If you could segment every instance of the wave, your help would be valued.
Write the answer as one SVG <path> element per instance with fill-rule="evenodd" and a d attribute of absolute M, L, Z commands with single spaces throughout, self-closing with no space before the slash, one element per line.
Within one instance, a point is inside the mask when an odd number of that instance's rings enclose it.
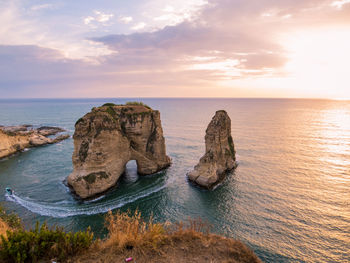
<path fill-rule="evenodd" d="M 57 218 L 62 218 L 81 215 L 91 215 L 105 213 L 111 210 L 117 209 L 129 204 L 158 192 L 165 188 L 169 183 L 170 183 L 169 181 L 164 184 L 160 186 L 156 185 L 153 185 L 150 187 L 142 189 L 140 191 L 129 194 L 129 193 L 123 196 L 112 198 L 100 203 L 95 202 L 100 201 L 107 196 L 102 196 L 90 201 L 85 201 L 81 203 L 76 202 L 72 201 L 62 201 L 50 203 L 38 202 L 29 198 L 23 198 L 14 193 L 11 195 L 6 194 L 6 200 L 14 202 L 34 213 L 38 214 L 42 216 L 47 216 Z"/>

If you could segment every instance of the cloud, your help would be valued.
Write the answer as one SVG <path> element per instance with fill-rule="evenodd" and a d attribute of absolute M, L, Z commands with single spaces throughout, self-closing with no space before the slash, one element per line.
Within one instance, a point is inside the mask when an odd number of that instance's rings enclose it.
<path fill-rule="evenodd" d="M 191 20 L 196 15 L 196 11 L 197 11 L 207 2 L 204 2 L 199 4 L 195 7 L 193 6 L 189 7 L 187 6 L 183 7 L 178 10 L 176 10 L 173 6 L 169 5 L 168 5 L 161 11 L 164 13 L 158 16 L 154 17 L 154 21 L 162 21 L 166 22 L 167 26 L 170 26 L 178 24 L 186 20 Z"/>
<path fill-rule="evenodd" d="M 66 58 L 83 59 L 87 61 L 95 63 L 99 61 L 98 57 L 112 53 L 105 45 L 84 39 L 81 38 L 82 32 L 81 27 L 77 26 L 72 27 L 66 23 L 62 22 L 61 18 L 57 23 L 55 20 L 51 21 L 51 15 L 42 19 L 38 19 L 39 15 L 33 13 L 31 9 L 27 10 L 21 7 L 20 1 L 16 0 L 11 1 L 4 1 L 0 8 L 0 43 L 3 45 L 8 45 L 21 46 L 25 45 L 38 46 L 56 50 L 65 56 Z"/>
<path fill-rule="evenodd" d="M 54 7 L 54 5 L 52 4 L 43 4 L 39 5 L 35 5 L 30 8 L 32 11 L 36 11 L 46 9 L 53 9 Z"/>
<path fill-rule="evenodd" d="M 167 5 L 162 11 L 171 13 L 175 11 L 175 8 L 173 6 L 169 5 Z"/>
<path fill-rule="evenodd" d="M 253 81 L 283 78 L 288 74 L 286 67 L 292 55 L 286 44 L 290 36 L 302 29 L 306 31 L 316 28 L 339 26 L 350 27 L 350 8 L 342 1 L 341 9 L 330 0 L 287 0 L 283 1 L 265 0 L 258 1 L 236 0 L 214 0 L 189 13 L 188 17 L 176 4 L 183 1 L 169 1 L 165 6 L 163 1 L 156 1 L 159 12 L 147 21 L 135 16 L 120 16 L 116 19 L 136 32 L 107 34 L 103 33 L 102 28 L 112 23 L 114 14 L 97 11 L 83 19 L 85 26 L 81 22 L 82 15 L 78 17 L 81 27 L 86 28 L 94 27 L 87 38 L 77 31 L 80 38 L 59 43 L 59 35 L 51 35 L 50 30 L 43 25 L 23 19 L 19 21 L 17 15 L 0 11 L 0 38 L 8 45 L 0 46 L 0 88 L 11 85 L 27 86 L 32 90 L 36 87 L 42 87 L 40 95 L 49 95 L 45 87 L 62 87 L 62 94 L 72 92 L 86 96 L 173 96 L 210 96 L 224 92 L 225 97 L 244 93 L 244 87 L 258 83 Z M 91 56 L 98 62 L 94 64 L 85 60 Z M 12 39 L 12 43 L 6 42 L 6 38 Z M 126 27 L 119 23 L 115 24 L 120 27 Z M 59 94 L 59 89 L 55 90 L 54 94 Z M 104 88 L 96 90 L 96 86 Z"/>
<path fill-rule="evenodd" d="M 343 5 L 350 3 L 350 0 L 342 0 L 338 1 L 335 1 L 331 3 L 331 6 L 335 7 L 339 9 L 342 9 Z"/>
<path fill-rule="evenodd" d="M 95 20 L 101 23 L 103 23 L 108 21 L 115 15 L 113 14 L 107 14 L 100 11 L 94 11 L 94 12 L 96 15 Z"/>
<path fill-rule="evenodd" d="M 144 15 L 151 21 L 147 21 L 153 29 L 161 29 L 167 26 L 171 26 L 179 24 L 185 21 L 190 21 L 194 20 L 199 16 L 204 8 L 209 5 L 207 0 L 193 0 L 189 1 L 183 0 L 170 0 L 166 1 L 156 0 L 151 0 L 145 5 L 144 9 L 145 9 Z M 152 12 L 148 11 L 148 10 L 152 10 Z"/>
<path fill-rule="evenodd" d="M 139 22 L 141 23 L 138 23 L 132 27 L 130 28 L 133 30 L 139 30 L 144 29 L 147 25 L 147 24 L 143 22 Z"/>
<path fill-rule="evenodd" d="M 0 87 L 6 86 L 10 83 L 23 86 L 28 85 L 33 85 L 41 83 L 49 83 L 63 77 L 63 75 L 68 76 L 74 76 L 76 72 L 75 72 L 74 68 L 78 69 L 84 63 L 77 63 L 76 61 L 67 59 L 59 52 L 57 50 L 49 49 L 31 45 L 13 46 L 0 45 Z M 12 69 L 16 68 L 16 70 Z"/>
<path fill-rule="evenodd" d="M 88 16 L 84 18 L 83 19 L 85 25 L 90 25 L 94 28 L 97 28 L 96 23 L 100 23 L 105 26 L 109 26 L 108 25 L 106 22 L 110 21 L 114 16 L 114 14 L 110 14 L 104 13 L 100 11 L 95 10 L 94 13 L 96 15 L 92 16 Z M 95 23 L 93 25 L 93 22 L 97 22 Z"/>
<path fill-rule="evenodd" d="M 133 21 L 133 18 L 130 16 L 120 16 L 118 20 L 122 23 L 124 24 L 128 24 Z"/>
<path fill-rule="evenodd" d="M 164 14 L 160 16 L 154 18 L 155 21 L 166 21 L 168 25 L 175 25 L 181 23 L 181 22 L 190 18 L 190 16 L 188 13 L 176 14 L 171 13 L 169 14 Z"/>
<path fill-rule="evenodd" d="M 166 96 L 166 90 L 160 92 L 158 89 L 158 84 L 176 87 L 182 83 L 186 83 L 192 86 L 200 83 L 196 78 L 192 78 L 197 75 L 188 71 L 178 72 L 176 71 L 170 72 L 166 69 L 164 70 L 155 66 L 148 69 L 134 66 L 135 61 L 126 61 L 122 58 L 118 56 L 110 56 L 110 59 L 99 65 L 90 64 L 80 60 L 66 58 L 59 52 L 55 50 L 33 46 L 6 46 L 0 45 L 0 92 L 3 98 L 8 97 L 18 97 L 18 93 L 23 97 L 34 97 L 38 98 L 57 97 L 81 97 L 82 91 L 85 97 L 130 96 L 130 91 L 139 96 L 149 96 L 150 91 L 156 92 L 160 95 Z M 173 96 L 179 91 L 174 89 Z M 100 89 L 96 89 L 97 86 L 104 87 Z M 143 61 L 141 57 L 139 61 Z"/>
<path fill-rule="evenodd" d="M 134 67 L 146 66 L 151 63 L 157 67 L 178 69 L 195 70 L 202 70 L 206 75 L 211 74 L 217 76 L 223 75 L 235 77 L 248 75 L 251 76 L 255 73 L 260 76 L 268 68 L 267 74 L 271 76 L 271 71 L 276 70 L 276 75 L 287 60 L 286 55 L 282 47 L 260 35 L 252 36 L 245 33 L 244 28 L 234 31 L 229 34 L 207 25 L 195 24 L 188 22 L 184 22 L 178 25 L 165 27 L 164 29 L 153 32 L 136 33 L 129 35 L 111 35 L 99 38 L 93 38 L 92 40 L 107 45 L 109 48 L 118 52 L 117 58 L 129 57 L 129 61 L 134 61 Z"/>
<path fill-rule="evenodd" d="M 95 21 L 95 18 L 91 16 L 87 16 L 89 17 L 85 17 L 84 20 L 84 24 L 88 25 L 93 21 Z"/>

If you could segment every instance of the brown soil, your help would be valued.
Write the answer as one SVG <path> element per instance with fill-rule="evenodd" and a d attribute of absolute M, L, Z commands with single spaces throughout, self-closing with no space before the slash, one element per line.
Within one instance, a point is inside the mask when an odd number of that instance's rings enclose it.
<path fill-rule="evenodd" d="M 132 248 L 120 250 L 112 245 L 106 247 L 103 242 L 94 246 L 86 253 L 71 259 L 67 262 L 92 262 L 125 262 L 126 258 L 133 257 L 131 263 L 154 262 L 160 263 L 197 262 L 230 262 L 234 263 L 239 262 L 246 262 L 248 263 L 261 262 L 251 249 L 239 241 L 222 237 L 217 235 L 210 234 L 208 235 L 188 231 L 184 233 L 172 235 L 162 242 L 162 244 L 156 247 L 142 248 Z"/>

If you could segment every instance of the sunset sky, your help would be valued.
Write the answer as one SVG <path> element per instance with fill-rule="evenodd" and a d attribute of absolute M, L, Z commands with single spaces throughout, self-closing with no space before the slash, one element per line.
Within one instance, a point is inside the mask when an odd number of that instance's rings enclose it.
<path fill-rule="evenodd" d="M 145 97 L 259 97 L 350 98 L 350 0 L 203 0 L 102 0 L 98 1 L 76 0 L 0 0 L 0 98 Z"/>

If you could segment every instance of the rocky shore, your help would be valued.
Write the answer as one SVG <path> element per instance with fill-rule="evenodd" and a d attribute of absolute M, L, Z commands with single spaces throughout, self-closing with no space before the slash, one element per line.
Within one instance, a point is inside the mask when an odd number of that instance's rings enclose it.
<path fill-rule="evenodd" d="M 18 126 L 0 126 L 0 159 L 22 151 L 27 148 L 36 147 L 44 145 L 57 143 L 70 137 L 68 134 L 61 134 L 53 138 L 49 137 L 65 131 L 63 128 L 55 127 L 43 126 L 35 129 L 32 125 L 20 125 Z"/>

